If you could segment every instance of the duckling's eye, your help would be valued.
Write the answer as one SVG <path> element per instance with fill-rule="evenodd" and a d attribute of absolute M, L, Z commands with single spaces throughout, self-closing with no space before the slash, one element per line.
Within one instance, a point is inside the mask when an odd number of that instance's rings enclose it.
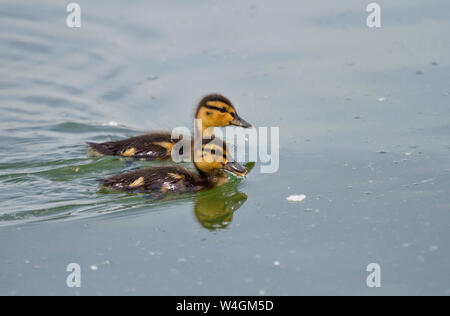
<path fill-rule="evenodd" d="M 224 113 L 228 111 L 227 110 L 226 108 L 220 108 L 220 112 Z"/>

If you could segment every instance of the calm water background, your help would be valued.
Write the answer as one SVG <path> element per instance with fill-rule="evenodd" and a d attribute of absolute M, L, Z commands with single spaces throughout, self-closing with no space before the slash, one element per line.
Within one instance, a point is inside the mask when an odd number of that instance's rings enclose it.
<path fill-rule="evenodd" d="M 370 29 L 365 25 L 367 1 L 132 1 L 77 1 L 82 7 L 82 28 L 66 28 L 66 1 L 2 1 L 0 14 L 0 294 L 188 294 L 192 295 L 383 294 L 450 294 L 450 160 L 450 3 L 446 1 L 378 1 L 382 7 L 382 29 Z M 280 126 L 280 170 L 274 174 L 260 174 L 258 165 L 244 181 L 234 181 L 222 189 L 171 201 L 153 202 L 145 197 L 101 193 L 95 179 L 152 163 L 129 163 L 112 158 L 90 158 L 84 142 L 119 139 L 151 130 L 168 130 L 176 126 L 193 126 L 191 118 L 196 101 L 207 92 L 220 92 L 231 98 L 242 116 L 257 126 Z M 82 269 L 82 288 L 77 290 L 66 288 L 66 264 L 78 262 Z M 370 290 L 366 285 L 366 266 L 373 261 L 382 266 L 382 288 Z M 305 202 L 290 205 L 285 198 L 292 194 L 306 194 Z"/>

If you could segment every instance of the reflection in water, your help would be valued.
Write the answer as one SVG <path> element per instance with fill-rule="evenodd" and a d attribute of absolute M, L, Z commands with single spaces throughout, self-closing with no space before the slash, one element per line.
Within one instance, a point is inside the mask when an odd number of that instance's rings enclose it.
<path fill-rule="evenodd" d="M 214 189 L 214 190 L 203 195 L 199 195 L 195 196 L 194 213 L 197 219 L 202 226 L 210 230 L 223 229 L 227 227 L 232 221 L 234 212 L 238 210 L 246 201 L 248 197 L 245 193 L 238 191 L 238 185 L 241 181 L 235 181 L 231 180 L 227 185 Z M 254 167 L 256 162 L 249 162 L 244 165 L 249 174 Z"/>
<path fill-rule="evenodd" d="M 237 188 L 236 186 L 232 192 L 230 192 L 222 188 L 215 194 L 211 194 L 204 196 L 199 196 L 195 198 L 194 213 L 197 219 L 202 226 L 210 230 L 222 229 L 227 227 L 233 219 L 234 212 L 240 208 L 244 204 L 247 199 L 247 195 L 241 192 L 237 192 Z"/>

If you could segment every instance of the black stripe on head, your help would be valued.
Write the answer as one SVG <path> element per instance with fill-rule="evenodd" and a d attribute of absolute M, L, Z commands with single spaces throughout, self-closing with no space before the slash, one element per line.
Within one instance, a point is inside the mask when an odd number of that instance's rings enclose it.
<path fill-rule="evenodd" d="M 208 146 L 212 146 L 211 153 L 213 155 L 217 155 L 219 150 L 220 151 L 222 152 L 222 156 L 226 161 L 227 159 L 228 147 L 227 143 L 223 140 L 221 140 L 222 144 L 217 143 L 217 139 L 216 142 L 215 142 L 209 139 L 203 139 L 202 146 L 202 151 L 206 149 Z"/>
<path fill-rule="evenodd" d="M 227 109 L 215 106 L 207 105 L 202 106 L 209 109 L 210 109 L 219 111 L 223 113 L 227 112 Z"/>
<path fill-rule="evenodd" d="M 197 116 L 200 109 L 200 108 L 204 107 L 215 110 L 222 111 L 222 109 L 218 107 L 212 106 L 207 105 L 208 102 L 215 101 L 223 102 L 231 108 L 235 110 L 234 106 L 229 99 L 219 94 L 209 94 L 202 98 L 198 105 L 197 109 L 196 110 L 195 116 Z"/>

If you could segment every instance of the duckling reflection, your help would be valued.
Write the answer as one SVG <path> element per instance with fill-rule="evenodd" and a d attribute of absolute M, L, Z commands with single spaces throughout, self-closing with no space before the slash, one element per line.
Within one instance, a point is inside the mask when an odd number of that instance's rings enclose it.
<path fill-rule="evenodd" d="M 234 213 L 236 211 L 245 203 L 248 197 L 244 192 L 238 192 L 238 188 L 239 182 L 231 182 L 225 186 L 216 188 L 214 192 L 210 192 L 206 195 L 200 195 L 195 198 L 194 211 L 195 216 L 201 225 L 205 228 L 211 230 L 224 229 L 232 222 Z M 243 165 L 247 170 L 248 174 L 254 167 L 256 162 L 249 162 Z"/>
<path fill-rule="evenodd" d="M 248 197 L 245 193 L 239 192 L 237 190 L 237 186 L 231 191 L 224 188 L 219 188 L 218 191 L 208 195 L 198 196 L 195 198 L 194 211 L 195 216 L 200 224 L 206 229 L 211 230 L 224 229 L 232 222 L 234 213 L 236 211 L 245 203 Z"/>

